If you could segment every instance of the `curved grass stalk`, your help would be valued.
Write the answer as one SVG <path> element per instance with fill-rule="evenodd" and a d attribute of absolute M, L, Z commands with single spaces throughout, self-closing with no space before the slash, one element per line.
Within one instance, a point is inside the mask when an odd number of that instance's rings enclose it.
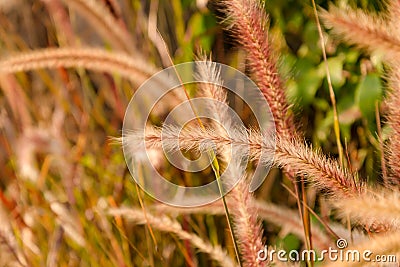
<path fill-rule="evenodd" d="M 148 65 L 147 63 L 122 53 L 110 52 L 101 49 L 89 48 L 50 48 L 29 52 L 25 52 L 10 56 L 0 61 L 0 73 L 14 73 L 24 71 L 30 71 L 45 68 L 56 68 L 60 67 L 73 68 L 77 68 L 81 67 L 90 70 L 108 72 L 115 72 L 128 79 L 136 84 L 140 84 L 154 74 L 156 70 Z"/>
<path fill-rule="evenodd" d="M 303 240 L 304 240 L 304 233 L 301 219 L 299 218 L 298 213 L 288 208 L 271 203 L 255 200 L 253 200 L 248 208 L 250 210 L 256 210 L 259 218 L 263 219 L 265 221 L 276 225 L 282 227 L 282 231 L 286 233 L 292 233 Z M 208 206 L 198 207 L 191 209 L 173 207 L 161 204 L 149 207 L 149 209 L 155 212 L 163 214 L 164 213 L 175 215 L 186 214 L 198 214 L 219 215 L 223 215 L 224 213 L 221 203 L 216 202 Z M 325 249 L 332 245 L 332 243 L 328 236 L 323 232 L 322 232 L 316 224 L 312 224 L 312 240 L 317 249 Z"/>
<path fill-rule="evenodd" d="M 111 208 L 105 211 L 108 215 L 115 216 L 121 216 L 127 219 L 132 221 L 137 224 L 144 224 L 149 223 L 153 228 L 157 230 L 174 234 L 183 240 L 187 240 L 189 241 L 202 252 L 207 254 L 221 266 L 226 267 L 233 266 L 237 266 L 227 254 L 220 246 L 212 246 L 209 242 L 204 240 L 197 235 L 183 230 L 179 222 L 171 219 L 166 216 L 155 216 L 149 213 L 148 212 L 146 218 L 142 211 L 138 209 L 128 208 Z"/>

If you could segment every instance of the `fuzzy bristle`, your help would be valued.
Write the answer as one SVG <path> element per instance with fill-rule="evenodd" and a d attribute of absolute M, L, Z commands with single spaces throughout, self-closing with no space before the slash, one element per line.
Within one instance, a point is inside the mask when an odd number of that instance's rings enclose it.
<path fill-rule="evenodd" d="M 232 31 L 243 48 L 247 52 L 248 62 L 251 72 L 253 78 L 262 92 L 268 103 L 275 120 L 276 130 L 279 135 L 289 138 L 295 134 L 295 128 L 292 114 L 289 110 L 289 105 L 286 98 L 283 82 L 278 72 L 277 63 L 277 59 L 270 45 L 267 28 L 268 18 L 261 3 L 257 0 L 234 0 L 232 1 L 222 1 L 227 13 L 229 27 Z"/>
<path fill-rule="evenodd" d="M 366 13 L 360 10 L 340 9 L 332 5 L 331 5 L 328 12 L 322 10 L 320 14 L 327 27 L 332 28 L 334 33 L 343 38 L 349 43 L 360 47 L 369 51 L 378 51 L 383 52 L 387 60 L 392 60 L 400 55 L 400 36 L 396 36 L 389 32 L 390 28 L 387 23 L 383 18 Z"/>
<path fill-rule="evenodd" d="M 321 155 L 322 154 L 313 150 L 302 142 L 294 140 L 290 141 L 278 138 L 275 144 L 271 143 L 266 137 L 259 133 L 255 132 L 250 132 L 247 136 L 246 132 L 236 131 L 232 136 L 226 137 L 219 135 L 215 130 L 211 129 L 202 130 L 197 127 L 186 128 L 180 131 L 171 126 L 163 129 L 163 134 L 161 135 L 162 130 L 155 128 L 149 128 L 143 141 L 143 136 L 139 133 L 132 133 L 127 135 L 127 145 L 139 142 L 146 142 L 146 147 L 153 148 L 161 147 L 163 141 L 164 147 L 172 151 L 176 151 L 180 149 L 187 150 L 195 149 L 203 152 L 215 146 L 220 148 L 234 145 L 236 148 L 243 147 L 243 151 L 248 151 L 244 148 L 249 148 L 251 152 L 250 159 L 255 160 L 265 161 L 270 161 L 270 156 L 266 158 L 259 158 L 263 155 L 269 155 L 274 154 L 274 165 L 286 168 L 299 175 L 306 175 L 321 189 L 328 190 L 335 197 L 347 197 L 358 194 L 362 189 L 354 183 L 354 178 L 351 174 L 340 167 L 337 162 Z M 240 158 L 246 158 L 246 155 L 241 155 Z"/>
<path fill-rule="evenodd" d="M 392 192 L 386 190 L 380 191 L 375 189 L 374 192 L 367 192 L 357 197 L 351 198 L 344 200 L 336 200 L 333 204 L 340 212 L 340 217 L 347 219 L 349 215 L 353 222 L 362 225 L 374 227 L 376 225 L 386 225 L 386 230 L 390 228 L 395 229 L 400 228 L 400 194 L 394 191 Z"/>

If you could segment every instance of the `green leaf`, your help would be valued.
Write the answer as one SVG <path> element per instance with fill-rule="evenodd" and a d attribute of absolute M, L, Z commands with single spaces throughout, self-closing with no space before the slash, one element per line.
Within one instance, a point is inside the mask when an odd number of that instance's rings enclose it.
<path fill-rule="evenodd" d="M 360 110 L 365 118 L 374 118 L 375 110 L 375 105 L 376 101 L 380 101 L 382 98 L 382 84 L 380 79 L 377 74 L 369 74 L 362 79 L 358 85 L 356 89 L 355 95 L 355 99 L 356 103 L 360 109 Z"/>
<path fill-rule="evenodd" d="M 344 60 L 345 58 L 341 56 L 336 56 L 338 57 L 332 57 L 327 60 L 330 74 L 331 78 L 332 84 L 336 92 L 340 87 L 344 86 L 345 80 L 345 79 L 343 75 L 343 68 Z M 325 64 L 326 63 L 322 62 L 321 67 L 323 67 L 325 72 Z"/>
<path fill-rule="evenodd" d="M 296 69 L 299 73 L 295 78 L 295 82 L 289 83 L 288 86 L 288 94 L 289 98 L 297 101 L 303 106 L 309 105 L 314 99 L 316 93 L 318 89 L 322 84 L 323 74 L 316 68 L 312 64 L 309 60 L 305 59 L 299 59 L 296 65 Z"/>
<path fill-rule="evenodd" d="M 281 241 L 281 246 L 288 252 L 294 250 L 296 250 L 300 248 L 301 244 L 300 240 L 296 236 L 292 234 L 287 234 Z"/>
<path fill-rule="evenodd" d="M 208 14 L 200 13 L 195 13 L 190 19 L 188 23 L 188 27 L 192 34 L 192 41 L 197 43 L 202 49 L 206 51 L 210 51 L 212 47 L 214 40 L 214 36 L 210 33 L 206 32 L 209 30 L 214 27 L 215 27 L 216 23 L 215 18 L 211 14 L 207 13 Z"/>

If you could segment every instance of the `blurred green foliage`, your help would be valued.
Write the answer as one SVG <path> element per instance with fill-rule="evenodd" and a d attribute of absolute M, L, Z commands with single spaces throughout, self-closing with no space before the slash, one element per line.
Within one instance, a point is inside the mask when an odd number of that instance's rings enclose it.
<path fill-rule="evenodd" d="M 287 79 L 288 97 L 292 103 L 301 128 L 305 133 L 307 139 L 317 147 L 321 146 L 324 151 L 333 156 L 337 153 L 333 127 L 333 114 L 326 77 L 326 72 L 320 47 L 320 43 L 311 1 L 272 1 L 265 2 L 267 12 L 271 15 L 271 33 L 273 40 L 280 45 L 279 50 L 281 57 L 281 69 Z M 385 89 L 385 84 L 380 77 L 384 68 L 379 54 L 369 55 L 355 48 L 341 43 L 328 33 L 324 35 L 332 84 L 336 97 L 341 129 L 342 142 L 347 147 L 348 163 L 355 170 L 361 170 L 363 176 L 375 180 L 379 174 L 379 156 L 370 148 L 377 145 L 376 107 L 384 97 Z M 316 1 L 320 8 L 327 9 L 330 4 L 340 5 L 348 5 L 378 13 L 385 9 L 381 1 L 341 1 Z"/>

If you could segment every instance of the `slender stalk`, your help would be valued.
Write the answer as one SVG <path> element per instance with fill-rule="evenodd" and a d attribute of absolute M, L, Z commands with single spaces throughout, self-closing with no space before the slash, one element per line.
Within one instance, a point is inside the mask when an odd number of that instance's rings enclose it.
<path fill-rule="evenodd" d="M 307 208 L 307 198 L 305 184 L 303 180 L 302 179 L 301 184 L 302 199 L 303 205 L 302 203 L 303 211 L 303 221 L 305 232 L 307 236 L 306 240 L 307 248 L 310 252 L 313 248 L 312 243 L 312 236 L 310 220 L 310 214 Z M 308 265 L 312 267 L 314 266 L 312 258 L 311 260 L 307 260 Z"/>
<path fill-rule="evenodd" d="M 304 191 L 305 187 L 304 186 L 304 181 L 300 180 L 300 186 L 301 190 L 299 190 L 297 183 L 294 182 L 295 194 L 294 194 L 296 199 L 299 215 L 301 217 L 304 234 L 304 238 L 307 250 L 311 250 L 311 238 L 310 219 L 308 211 L 304 203 L 308 203 L 304 200 L 306 199 L 306 195 Z M 312 262 L 307 259 L 306 265 L 308 266 L 312 266 Z"/>
<path fill-rule="evenodd" d="M 343 147 L 341 142 L 340 133 L 340 126 L 339 122 L 337 109 L 335 95 L 332 85 L 329 67 L 327 60 L 325 45 L 325 41 L 323 35 L 321 25 L 319 20 L 315 2 L 315 0 L 312 0 L 313 8 L 318 30 L 323 57 L 324 61 L 328 84 L 331 102 L 332 103 L 334 122 L 334 130 L 338 149 L 339 159 L 341 165 L 343 168 L 344 162 L 343 151 Z"/>
<path fill-rule="evenodd" d="M 316 218 L 324 227 L 329 233 L 331 236 L 337 239 L 341 238 L 331 229 L 331 228 L 326 222 L 322 220 L 318 214 L 310 207 L 306 203 L 301 200 L 299 200 L 308 210 L 309 212 L 313 214 Z M 297 199 L 298 197 L 298 195 L 289 188 L 289 187 L 282 183 L 281 185 L 294 197 Z"/>
<path fill-rule="evenodd" d="M 213 157 L 212 168 L 216 177 L 217 182 L 220 193 L 222 197 L 222 201 L 228 224 L 232 237 L 235 251 L 239 265 L 239 266 L 243 266 L 242 265 L 239 252 L 238 245 L 235 234 L 232 220 L 228 207 L 223 189 L 223 188 L 220 177 L 218 160 L 217 159 L 215 154 L 213 150 L 209 150 L 209 157 Z"/>
<path fill-rule="evenodd" d="M 199 236 L 195 234 L 183 230 L 181 224 L 177 221 L 172 219 L 167 216 L 156 216 L 152 214 L 148 213 L 147 216 L 147 220 L 152 224 L 153 228 L 157 230 L 174 234 L 178 237 L 183 240 L 188 240 L 196 247 L 202 252 L 206 253 L 221 266 L 230 266 L 235 267 L 236 265 L 223 249 L 219 245 L 215 245 L 215 246 L 204 240 Z M 137 208 L 109 208 L 106 210 L 99 210 L 99 214 L 107 214 L 111 216 L 122 216 L 128 220 L 130 220 L 137 224 L 146 224 L 146 220 L 141 210 Z"/>
<path fill-rule="evenodd" d="M 221 182 L 220 175 L 220 168 L 215 152 L 211 149 L 207 149 L 207 153 L 209 157 L 212 162 L 212 167 L 217 183 L 221 196 L 228 225 L 232 238 L 235 252 L 239 265 L 242 266 L 238 246 L 233 227 L 232 219 L 230 215 L 228 207 L 226 201 L 225 196 Z M 194 107 L 190 97 L 186 88 L 172 60 L 169 53 L 167 55 L 183 89 L 187 99 L 199 125 L 202 131 L 206 132 L 206 129 Z M 166 43 L 162 37 L 163 44 L 168 52 L 168 49 Z M 162 38 L 161 34 L 160 35 Z"/>

